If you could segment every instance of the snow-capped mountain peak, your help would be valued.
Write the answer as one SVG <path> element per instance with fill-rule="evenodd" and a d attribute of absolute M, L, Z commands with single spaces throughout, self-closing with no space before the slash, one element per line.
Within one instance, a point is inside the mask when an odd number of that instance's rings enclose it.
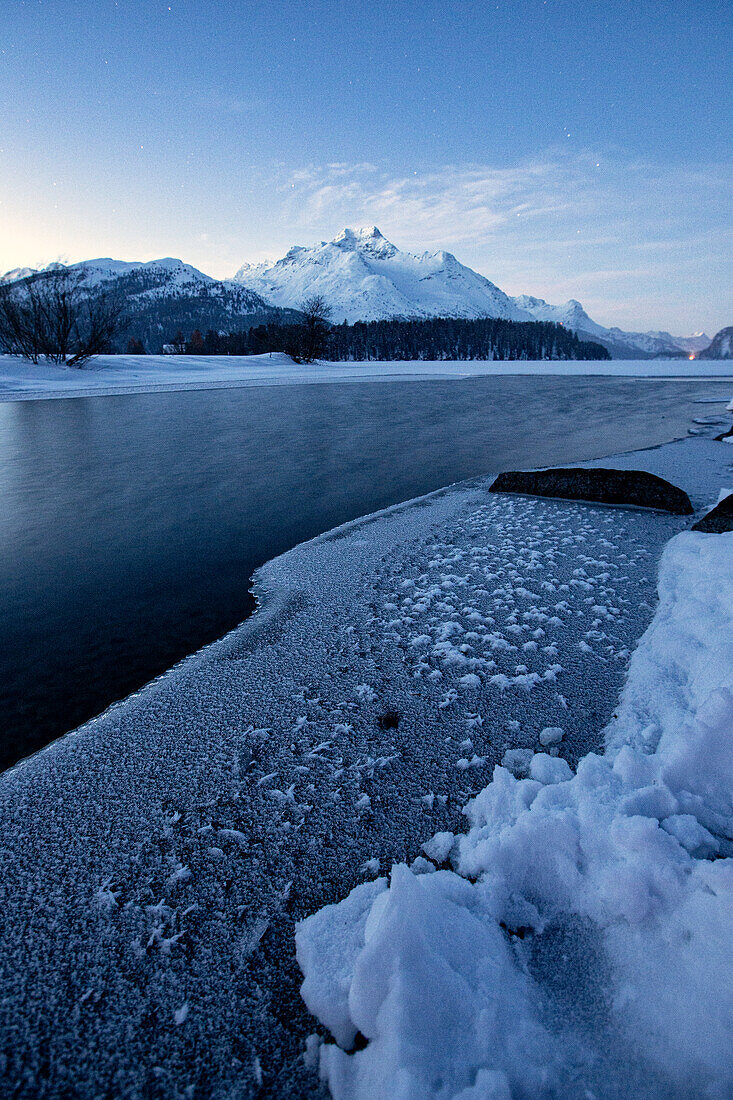
<path fill-rule="evenodd" d="M 385 237 L 375 225 L 361 229 L 345 228 L 332 240 L 313 247 L 295 246 L 276 264 L 244 265 L 233 278 L 277 305 L 296 308 L 311 294 L 323 294 L 331 307 L 334 320 L 373 320 L 393 317 L 422 318 L 434 316 L 474 317 L 500 317 L 516 320 L 529 320 L 529 314 L 519 308 L 489 280 L 461 264 L 452 254 L 445 252 L 426 252 L 421 255 L 401 251 Z"/>
<path fill-rule="evenodd" d="M 376 256 L 386 258 L 395 256 L 399 250 L 383 236 L 378 227 L 373 226 L 356 229 L 345 228 L 335 237 L 331 243 L 342 250 L 364 252 Z"/>
<path fill-rule="evenodd" d="M 7 272 L 0 276 L 0 284 L 8 284 L 22 280 L 31 276 L 37 273 L 37 269 L 26 267 L 18 267 Z"/>

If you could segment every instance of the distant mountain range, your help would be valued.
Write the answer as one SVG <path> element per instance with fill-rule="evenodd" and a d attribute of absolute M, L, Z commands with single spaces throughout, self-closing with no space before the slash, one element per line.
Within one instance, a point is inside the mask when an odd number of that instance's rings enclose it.
<path fill-rule="evenodd" d="M 617 327 L 605 328 L 592 320 L 578 301 L 572 298 L 563 305 L 553 306 L 540 299 L 523 295 L 513 298 L 514 302 L 528 311 L 535 320 L 556 321 L 574 330 L 584 337 L 591 337 L 605 346 L 613 358 L 628 358 L 681 357 L 697 353 L 710 344 L 710 337 L 701 331 L 687 337 L 676 337 L 665 331 L 627 332 Z"/>
<path fill-rule="evenodd" d="M 291 323 L 300 317 L 299 312 L 272 306 L 251 289 L 231 281 L 218 281 L 178 259 L 168 258 L 142 263 L 102 258 L 71 265 L 71 270 L 83 272 L 85 286 L 92 290 L 101 289 L 126 300 L 126 325 L 119 350 L 124 350 L 129 338 L 139 340 L 148 352 L 157 352 L 180 331 L 188 338 L 194 330 L 235 331 L 269 323 Z M 0 282 L 15 282 L 39 273 L 28 269 L 19 269 L 0 278 Z"/>
<path fill-rule="evenodd" d="M 605 328 L 592 320 L 575 298 L 559 306 L 528 295 L 510 297 L 488 279 L 458 261 L 449 251 L 414 253 L 400 251 L 374 226 L 363 229 L 345 229 L 332 240 L 313 247 L 295 246 L 275 264 L 243 265 L 231 280 L 216 280 L 180 260 L 169 258 L 142 263 L 95 259 L 71 266 L 82 271 L 89 288 L 103 287 L 128 299 L 129 335 L 142 341 L 148 351 L 157 351 L 180 330 L 189 337 L 193 329 L 229 332 L 267 323 L 289 323 L 296 319 L 305 297 L 321 294 L 331 308 L 333 322 L 442 317 L 467 318 L 501 318 L 513 321 L 547 321 L 559 323 L 586 339 L 602 344 L 614 358 L 680 357 L 701 352 L 712 343 L 704 332 L 680 338 L 665 332 L 626 332 L 618 328 Z M 32 268 L 17 268 L 0 277 L 0 283 L 14 282 L 37 274 Z"/>

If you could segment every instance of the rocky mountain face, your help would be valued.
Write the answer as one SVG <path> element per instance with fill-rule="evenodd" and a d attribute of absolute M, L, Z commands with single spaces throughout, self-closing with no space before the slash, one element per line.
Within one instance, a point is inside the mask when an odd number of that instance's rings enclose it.
<path fill-rule="evenodd" d="M 717 333 L 708 347 L 700 352 L 697 358 L 706 359 L 733 359 L 733 326 L 729 326 L 722 329 Z"/>

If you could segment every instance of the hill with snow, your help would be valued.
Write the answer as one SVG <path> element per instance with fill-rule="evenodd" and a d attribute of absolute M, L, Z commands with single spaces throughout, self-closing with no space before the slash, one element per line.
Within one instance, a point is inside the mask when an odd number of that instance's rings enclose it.
<path fill-rule="evenodd" d="M 124 351 L 129 339 L 139 340 L 148 352 L 159 352 L 164 344 L 172 342 L 180 329 L 188 338 L 194 330 L 235 331 L 266 323 L 287 323 L 296 320 L 299 315 L 293 311 L 280 309 L 263 300 L 256 292 L 232 281 L 219 281 L 178 259 L 168 257 L 146 262 L 129 262 L 104 257 L 70 265 L 69 270 L 80 273 L 84 287 L 91 293 L 102 292 L 125 299 L 125 326 L 116 351 Z M 42 272 L 20 269 L 21 273 L 11 280 L 12 271 L 4 279 L 9 283 L 40 276 Z"/>
<path fill-rule="evenodd" d="M 32 275 L 37 274 L 37 270 L 29 267 L 19 267 L 8 271 L 0 276 L 0 285 L 13 283 L 29 277 Z"/>

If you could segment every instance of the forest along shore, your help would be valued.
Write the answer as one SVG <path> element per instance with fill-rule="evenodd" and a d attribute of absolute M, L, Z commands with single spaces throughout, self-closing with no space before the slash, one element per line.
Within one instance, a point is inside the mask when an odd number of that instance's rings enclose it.
<path fill-rule="evenodd" d="M 344 905 L 344 941 L 336 945 L 330 918 L 301 936 L 300 957 L 310 983 L 305 998 L 327 1031 L 347 1048 L 361 1028 L 343 1004 L 361 959 L 359 932 L 394 863 L 425 872 L 451 855 L 454 835 L 467 829 L 463 806 L 490 784 L 494 767 L 513 751 L 520 768 L 539 748 L 548 764 L 527 782 L 549 786 L 604 747 L 603 733 L 617 706 L 634 648 L 655 615 L 658 564 L 666 543 L 690 524 L 686 517 L 573 502 L 491 495 L 483 478 L 339 528 L 274 560 L 256 575 L 263 609 L 244 626 L 110 712 L 21 764 L 0 779 L 1 871 L 6 888 L 1 944 L 3 1080 L 22 1083 L 20 1094 L 67 1089 L 82 1097 L 156 1089 L 163 1095 L 229 1094 L 321 1095 L 315 1024 L 300 998 L 294 934 L 299 921 L 368 882 Z M 687 490 L 697 510 L 710 506 L 733 477 L 730 448 L 702 437 L 587 465 L 648 468 Z M 373 1061 L 400 1073 L 404 1067 L 379 1055 L 404 1032 L 373 1029 L 365 1015 L 367 1049 L 347 1064 L 330 1044 L 323 1064 L 335 1095 L 387 1095 Z M 603 1096 L 625 1095 L 615 1069 L 597 1081 L 599 1064 L 562 1039 L 558 1081 L 571 1079 Z M 548 1021 L 503 955 L 516 1004 L 531 1003 L 528 1072 L 542 1064 Z M 565 1027 L 552 952 L 538 961 L 534 978 L 554 1002 L 556 1031 Z M 635 1095 L 661 1096 L 671 1083 L 652 1069 Z M 486 1044 L 488 1063 L 469 1056 L 471 1072 L 509 1072 Z M 607 1006 L 602 970 L 587 975 L 586 992 Z M 538 927 L 534 914 L 520 905 L 510 927 Z M 457 1094 L 465 1069 L 457 1042 L 458 1065 L 445 1063 Z M 378 940 L 374 966 L 389 965 L 391 946 Z M 570 947 L 561 936 L 553 941 L 561 957 Z M 452 1044 L 435 1043 L 436 1060 Z"/>

